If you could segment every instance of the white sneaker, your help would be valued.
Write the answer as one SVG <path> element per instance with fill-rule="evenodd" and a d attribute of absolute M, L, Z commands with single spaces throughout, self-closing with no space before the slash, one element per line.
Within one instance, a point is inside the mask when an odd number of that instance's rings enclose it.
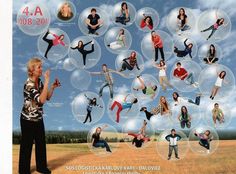
<path fill-rule="evenodd" d="M 91 44 L 94 44 L 94 40 L 92 40 Z"/>
<path fill-rule="evenodd" d="M 210 150 L 207 150 L 207 154 L 211 153 L 210 152 Z"/>

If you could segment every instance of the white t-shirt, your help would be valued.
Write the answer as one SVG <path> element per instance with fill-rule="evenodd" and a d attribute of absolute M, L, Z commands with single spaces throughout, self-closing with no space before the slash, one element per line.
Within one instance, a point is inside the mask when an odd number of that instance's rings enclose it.
<path fill-rule="evenodd" d="M 215 86 L 220 87 L 222 87 L 223 79 L 221 79 L 218 75 L 216 82 L 215 81 Z"/>
<path fill-rule="evenodd" d="M 166 66 L 165 64 L 162 68 L 162 69 L 159 70 L 159 77 L 167 76 L 166 75 Z"/>
<path fill-rule="evenodd" d="M 188 103 L 188 100 L 181 97 L 178 97 L 176 102 L 175 100 L 174 103 L 175 105 L 184 104 Z"/>

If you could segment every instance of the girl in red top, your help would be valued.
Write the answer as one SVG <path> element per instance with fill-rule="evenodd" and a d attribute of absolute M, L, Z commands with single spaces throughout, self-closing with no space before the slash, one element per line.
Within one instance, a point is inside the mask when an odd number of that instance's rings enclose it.
<path fill-rule="evenodd" d="M 52 47 L 53 46 L 57 46 L 59 44 L 63 45 L 64 47 L 65 45 L 64 41 L 63 43 L 64 35 L 62 34 L 59 36 L 48 31 L 47 31 L 43 38 L 44 41 L 48 43 L 48 46 L 45 53 L 44 57 L 47 58 L 47 55 L 49 51 Z M 49 39 L 47 38 L 48 34 L 52 34 L 54 37 L 54 39 Z"/>
<path fill-rule="evenodd" d="M 151 32 L 151 37 L 153 45 L 155 49 L 155 61 L 159 60 L 158 59 L 158 50 L 160 50 L 162 60 L 165 61 L 163 47 L 163 42 L 160 36 L 154 31 Z"/>
<path fill-rule="evenodd" d="M 147 16 L 144 14 L 143 13 L 144 18 L 141 20 L 140 25 L 140 26 L 142 29 L 147 26 L 151 31 L 153 28 L 153 21 L 151 17 L 152 16 Z"/>

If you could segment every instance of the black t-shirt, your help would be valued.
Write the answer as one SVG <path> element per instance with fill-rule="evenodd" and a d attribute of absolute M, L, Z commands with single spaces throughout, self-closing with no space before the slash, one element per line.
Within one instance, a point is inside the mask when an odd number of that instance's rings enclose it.
<path fill-rule="evenodd" d="M 100 139 L 100 134 L 98 134 L 94 133 L 92 136 L 93 140 L 94 138 L 93 145 L 97 143 Z"/>
<path fill-rule="evenodd" d="M 87 18 L 90 20 L 90 24 L 93 25 L 99 24 L 98 23 L 99 18 L 100 20 L 100 16 L 97 14 L 95 14 L 94 18 L 91 13 Z"/>
<path fill-rule="evenodd" d="M 183 18 L 179 15 L 177 17 L 180 21 L 181 19 L 181 26 L 184 26 L 186 22 L 187 15 L 184 15 Z"/>

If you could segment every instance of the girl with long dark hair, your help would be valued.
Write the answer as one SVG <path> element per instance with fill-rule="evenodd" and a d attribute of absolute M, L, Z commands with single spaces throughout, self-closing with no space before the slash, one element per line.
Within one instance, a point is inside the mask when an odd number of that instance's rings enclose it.
<path fill-rule="evenodd" d="M 76 49 L 82 54 L 83 60 L 83 64 L 85 67 L 86 63 L 86 59 L 87 55 L 93 53 L 94 51 L 94 41 L 90 41 L 90 42 L 84 44 L 83 41 L 80 40 L 78 43 L 79 44 L 75 47 L 69 47 L 74 50 Z M 86 50 L 84 49 L 86 45 L 90 44 L 91 42 L 91 50 Z"/>
<path fill-rule="evenodd" d="M 212 44 L 211 43 L 210 48 L 207 54 L 207 57 L 203 59 L 206 64 L 212 64 L 218 61 L 219 60 L 216 56 L 216 50 L 214 45 Z"/>
<path fill-rule="evenodd" d="M 118 18 L 117 16 L 115 22 L 118 23 L 122 23 L 120 24 L 126 25 L 126 23 L 130 21 L 130 16 L 128 6 L 126 2 L 122 2 L 121 7 L 120 15 Z"/>
<path fill-rule="evenodd" d="M 143 29 L 144 27 L 148 27 L 151 31 L 153 28 L 153 21 L 151 16 L 150 15 L 146 16 L 147 15 L 143 14 L 143 18 L 140 23 L 140 27 Z"/>
<path fill-rule="evenodd" d="M 189 114 L 186 106 L 182 106 L 181 108 L 181 112 L 178 116 L 178 120 L 180 121 L 180 125 L 183 130 L 185 127 L 186 126 L 188 128 L 192 127 L 191 126 L 191 118 L 190 114 Z"/>

